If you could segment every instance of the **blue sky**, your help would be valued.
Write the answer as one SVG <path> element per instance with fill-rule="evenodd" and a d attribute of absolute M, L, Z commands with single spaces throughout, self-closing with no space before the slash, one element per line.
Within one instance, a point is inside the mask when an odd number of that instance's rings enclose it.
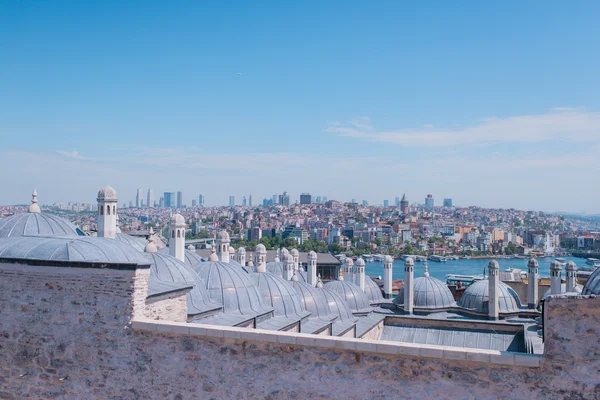
<path fill-rule="evenodd" d="M 305 191 L 342 200 L 365 199 L 374 204 L 407 193 L 409 200 L 421 202 L 427 193 L 454 199 L 455 204 L 598 213 L 600 129 L 600 57 L 598 50 L 600 3 L 593 1 L 415 2 L 282 2 L 10 1 L 0 3 L 0 160 L 1 204 L 26 203 L 32 188 L 37 186 L 41 202 L 68 201 L 93 201 L 97 189 L 108 184 L 116 188 L 122 200 L 132 200 L 138 187 L 156 192 L 183 190 L 186 203 L 202 192 L 210 204 L 226 204 L 229 195 L 263 197 L 286 190 L 295 198 Z"/>

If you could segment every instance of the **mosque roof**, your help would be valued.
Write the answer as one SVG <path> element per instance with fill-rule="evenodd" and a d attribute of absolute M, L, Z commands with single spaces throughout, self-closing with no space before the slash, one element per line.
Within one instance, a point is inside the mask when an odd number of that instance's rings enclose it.
<path fill-rule="evenodd" d="M 600 295 L 600 268 L 597 268 L 589 277 L 583 289 L 582 294 L 585 295 Z"/>
<path fill-rule="evenodd" d="M 311 318 L 316 318 L 329 321 L 333 320 L 338 316 L 333 313 L 329 306 L 328 301 L 324 294 L 322 289 L 316 288 L 307 283 L 296 280 L 289 281 L 290 282 L 298 295 L 303 305 L 311 314 Z"/>
<path fill-rule="evenodd" d="M 109 186 L 106 186 L 99 191 L 98 194 L 97 200 L 100 201 L 104 200 L 105 201 L 117 201 L 117 194 L 115 189 Z"/>
<path fill-rule="evenodd" d="M 144 252 L 147 241 L 141 238 L 142 237 L 137 237 L 126 234 L 121 233 L 117 233 L 115 237 L 116 240 L 120 241 L 129 245 L 135 249 L 141 252 Z"/>
<path fill-rule="evenodd" d="M 583 291 L 584 287 L 580 284 L 576 284 L 573 293 L 581 294 Z M 551 295 L 551 288 L 548 288 L 544 293 L 542 296 L 542 300 L 544 300 Z M 562 283 L 561 286 L 561 293 L 565 293 L 566 291 L 566 283 Z"/>
<path fill-rule="evenodd" d="M 199 263 L 204 262 L 207 260 L 203 258 L 194 251 L 192 251 L 185 249 L 184 254 L 185 257 L 184 262 L 186 265 L 191 267 Z M 159 254 L 164 254 L 168 255 L 169 253 L 169 249 L 168 247 L 164 247 L 158 250 Z"/>
<path fill-rule="evenodd" d="M 383 297 L 382 292 L 378 284 L 370 277 L 366 275 L 365 280 L 365 286 L 364 290 L 369 300 L 370 304 L 379 304 L 385 301 Z"/>
<path fill-rule="evenodd" d="M 303 318 L 309 315 L 304 306 L 301 302 L 298 294 L 290 282 L 283 279 L 272 274 L 266 273 L 255 273 L 249 275 L 257 285 L 260 292 L 265 303 L 271 305 L 274 309 L 274 316 L 277 317 L 281 316 L 289 318 Z"/>
<path fill-rule="evenodd" d="M 325 288 L 317 289 L 318 290 L 322 290 L 332 314 L 337 316 L 340 321 L 345 322 L 352 321 L 352 322 L 356 321 L 356 317 L 352 313 L 352 311 L 346 301 L 341 295 L 334 291 Z"/>
<path fill-rule="evenodd" d="M 430 276 L 423 276 L 415 279 L 414 282 L 414 306 L 420 308 L 426 308 L 430 309 L 451 307 L 456 305 L 455 301 L 452 294 L 446 284 L 435 278 Z M 404 304 L 404 292 L 405 288 L 403 287 L 394 301 L 395 304 L 399 306 Z"/>
<path fill-rule="evenodd" d="M 357 285 L 352 282 L 341 280 L 331 281 L 325 284 L 324 288 L 335 291 L 343 297 L 346 301 L 354 314 L 368 313 L 372 311 L 367 295 Z"/>
<path fill-rule="evenodd" d="M 72 236 L 72 237 L 85 235 L 73 224 L 69 221 L 63 218 L 49 214 L 36 212 L 26 213 L 16 214 L 7 218 L 0 219 L 0 238 L 19 236 L 30 236 L 34 235 L 43 236 Z"/>
<path fill-rule="evenodd" d="M 483 313 L 487 313 L 489 309 L 489 282 L 487 278 L 473 283 L 466 289 L 459 301 L 458 304 L 461 307 Z M 520 300 L 516 292 L 507 285 L 502 282 L 498 282 L 499 296 L 499 312 L 518 312 L 521 306 Z"/>

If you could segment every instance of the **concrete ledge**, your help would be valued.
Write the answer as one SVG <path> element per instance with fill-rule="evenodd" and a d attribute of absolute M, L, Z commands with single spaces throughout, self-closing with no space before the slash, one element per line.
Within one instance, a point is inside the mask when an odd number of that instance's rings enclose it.
<path fill-rule="evenodd" d="M 132 329 L 143 331 L 159 332 L 237 340 L 252 341 L 289 345 L 316 347 L 341 351 L 349 351 L 413 357 L 424 357 L 452 361 L 469 361 L 489 364 L 510 365 L 529 367 L 539 367 L 543 356 L 538 355 L 504 352 L 492 350 L 484 350 L 431 345 L 418 345 L 414 344 L 340 337 L 315 335 L 287 332 L 276 332 L 259 329 L 205 325 L 190 323 L 133 319 L 130 324 Z"/>

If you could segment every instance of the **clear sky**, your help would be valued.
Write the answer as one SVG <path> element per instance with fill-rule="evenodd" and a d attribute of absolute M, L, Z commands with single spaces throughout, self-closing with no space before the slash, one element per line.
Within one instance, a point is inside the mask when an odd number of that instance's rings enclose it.
<path fill-rule="evenodd" d="M 600 1 L 438 1 L 340 2 L 76 1 L 0 1 L 0 204 L 27 203 L 33 187 L 37 187 L 41 203 L 60 201 L 93 202 L 98 189 L 106 184 L 116 188 L 122 201 L 134 200 L 136 188 L 153 188 L 157 199 L 160 192 L 183 190 L 185 204 L 202 192 L 210 204 L 226 204 L 230 195 L 252 195 L 255 202 L 286 189 L 295 201 L 302 191 L 341 200 L 366 199 L 373 205 L 406 193 L 411 202 L 420 202 L 431 192 L 439 204 L 444 197 L 452 197 L 455 204 L 600 213 L 600 84 L 599 73 Z"/>

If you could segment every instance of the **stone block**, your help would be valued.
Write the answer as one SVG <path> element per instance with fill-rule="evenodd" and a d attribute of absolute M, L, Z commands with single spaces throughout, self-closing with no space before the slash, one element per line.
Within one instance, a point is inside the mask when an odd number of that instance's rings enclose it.
<path fill-rule="evenodd" d="M 419 355 L 423 357 L 436 358 L 443 358 L 443 349 L 441 348 L 426 346 L 420 347 L 420 351 Z"/>
<path fill-rule="evenodd" d="M 497 364 L 510 365 L 515 365 L 515 359 L 514 354 L 513 354 L 506 352 L 499 352 L 499 354 L 490 354 L 490 362 Z"/>
<path fill-rule="evenodd" d="M 540 366 L 540 362 L 542 357 L 538 355 L 528 354 L 515 354 L 514 357 L 515 365 L 521 366 L 532 367 L 538 367 Z"/>

